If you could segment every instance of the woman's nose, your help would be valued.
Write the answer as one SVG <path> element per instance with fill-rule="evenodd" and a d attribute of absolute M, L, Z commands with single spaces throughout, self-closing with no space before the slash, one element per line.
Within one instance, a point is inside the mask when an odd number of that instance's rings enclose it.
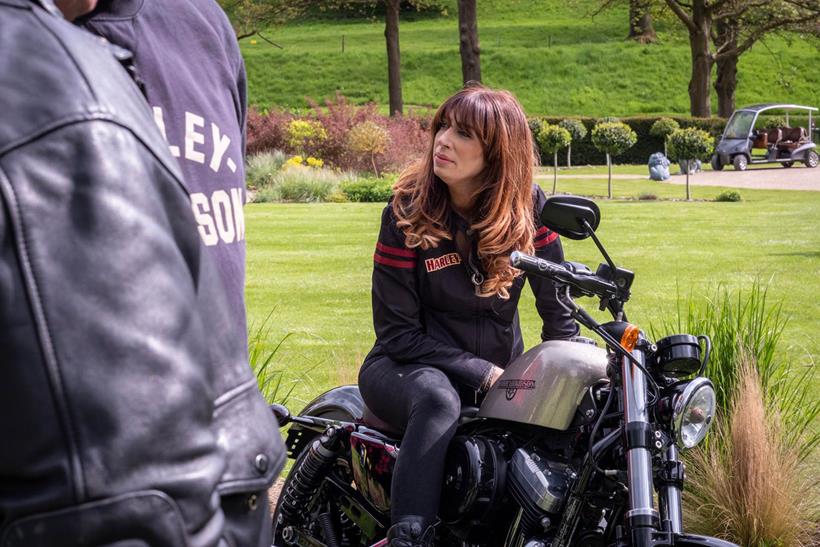
<path fill-rule="evenodd" d="M 440 145 L 449 149 L 451 141 L 451 134 L 452 128 L 446 128 L 448 129 L 440 130 L 436 138 L 436 142 Z"/>

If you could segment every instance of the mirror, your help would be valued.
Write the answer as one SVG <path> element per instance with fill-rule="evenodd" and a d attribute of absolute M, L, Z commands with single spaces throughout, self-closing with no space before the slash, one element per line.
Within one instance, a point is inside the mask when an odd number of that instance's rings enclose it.
<path fill-rule="evenodd" d="M 592 200 L 578 196 L 566 195 L 548 197 L 539 217 L 545 226 L 564 237 L 575 240 L 585 239 L 591 235 L 583 224 L 585 219 L 594 232 L 600 222 L 600 211 L 598 207 Z"/>

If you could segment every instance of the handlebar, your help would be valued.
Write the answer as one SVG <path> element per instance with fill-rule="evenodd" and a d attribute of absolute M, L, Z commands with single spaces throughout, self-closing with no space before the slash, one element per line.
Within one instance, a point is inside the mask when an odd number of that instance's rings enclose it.
<path fill-rule="evenodd" d="M 613 298 L 618 296 L 618 289 L 615 283 L 592 274 L 590 270 L 580 265 L 569 263 L 560 264 L 515 251 L 510 256 L 510 261 L 513 267 L 517 268 L 530 273 L 551 279 L 559 283 L 571 286 L 579 290 L 582 295 L 589 296 L 597 296 L 601 298 Z"/>

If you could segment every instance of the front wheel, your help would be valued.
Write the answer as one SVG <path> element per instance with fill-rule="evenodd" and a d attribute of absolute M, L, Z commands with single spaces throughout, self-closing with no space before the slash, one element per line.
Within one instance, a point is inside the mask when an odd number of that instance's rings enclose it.
<path fill-rule="evenodd" d="M 820 157 L 818 157 L 818 153 L 814 150 L 808 150 L 805 155 L 804 163 L 806 167 L 813 168 L 817 167 L 818 163 L 820 163 Z"/>
<path fill-rule="evenodd" d="M 724 166 L 722 162 L 721 161 L 719 156 L 715 154 L 715 155 L 712 156 L 711 161 L 711 166 L 714 171 L 720 171 L 722 170 Z"/>
<path fill-rule="evenodd" d="M 743 154 L 737 154 L 733 159 L 732 163 L 735 170 L 742 171 L 746 170 L 748 165 L 748 161 L 747 157 Z"/>

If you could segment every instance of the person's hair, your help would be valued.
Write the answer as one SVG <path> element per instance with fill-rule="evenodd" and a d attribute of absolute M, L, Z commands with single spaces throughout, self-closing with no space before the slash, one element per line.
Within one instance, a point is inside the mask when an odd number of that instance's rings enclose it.
<path fill-rule="evenodd" d="M 398 227 L 405 234 L 407 247 L 436 248 L 442 239 L 451 239 L 447 223 L 449 204 L 449 194 L 445 183 L 433 173 L 433 159 L 436 134 L 445 122 L 451 122 L 466 130 L 481 142 L 486 166 L 477 178 L 482 182 L 477 191 L 471 226 L 478 236 L 478 255 L 487 276 L 477 293 L 482 296 L 509 297 L 508 289 L 521 272 L 509 264 L 508 255 L 515 250 L 531 254 L 533 250 L 534 224 L 532 187 L 534 166 L 536 162 L 532 137 L 523 109 L 515 97 L 507 91 L 489 89 L 482 86 L 470 86 L 453 95 L 440 106 L 432 119 L 430 147 L 425 157 L 404 171 L 394 186 L 392 208 Z"/>

